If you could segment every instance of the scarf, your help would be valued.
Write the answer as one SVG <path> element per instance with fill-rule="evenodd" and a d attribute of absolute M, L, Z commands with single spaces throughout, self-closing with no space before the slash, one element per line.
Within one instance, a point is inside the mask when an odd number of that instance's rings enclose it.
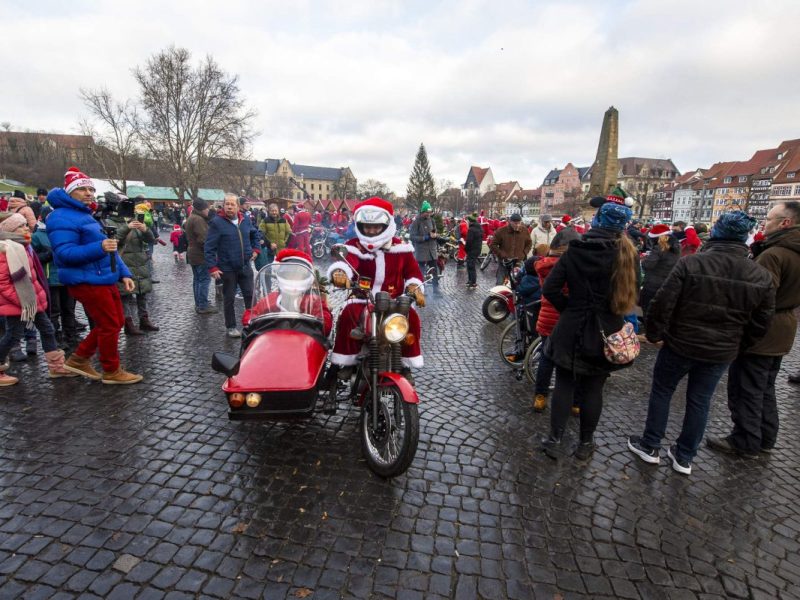
<path fill-rule="evenodd" d="M 21 308 L 20 320 L 24 322 L 27 329 L 31 329 L 34 325 L 34 321 L 37 310 L 36 292 L 33 283 L 28 255 L 23 245 L 10 239 L 0 240 L 0 251 L 6 255 L 9 271 Z"/>

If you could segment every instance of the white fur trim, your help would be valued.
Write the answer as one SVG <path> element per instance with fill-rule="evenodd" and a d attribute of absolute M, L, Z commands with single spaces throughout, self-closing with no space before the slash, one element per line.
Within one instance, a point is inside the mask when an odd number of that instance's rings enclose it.
<path fill-rule="evenodd" d="M 352 366 L 357 364 L 358 360 L 358 354 L 348 355 L 336 353 L 331 353 L 330 358 L 330 362 L 337 365 L 342 366 Z"/>
<path fill-rule="evenodd" d="M 346 246 L 349 254 L 350 253 L 356 256 L 360 259 L 365 260 L 374 260 L 374 254 L 367 252 L 363 252 L 361 249 L 354 245 L 347 244 Z"/>
<path fill-rule="evenodd" d="M 348 277 L 352 279 L 354 275 L 354 272 L 350 264 L 345 261 L 337 261 L 330 265 L 326 272 L 326 278 L 330 280 L 333 271 L 339 269 L 344 270 Z"/>
<path fill-rule="evenodd" d="M 375 253 L 375 277 L 372 288 L 373 295 L 380 291 L 385 280 L 386 271 L 385 268 L 385 254 L 382 250 Z"/>
<path fill-rule="evenodd" d="M 413 368 L 422 368 L 424 365 L 424 360 L 422 355 L 411 357 L 401 357 L 401 361 L 404 367 Z"/>
<path fill-rule="evenodd" d="M 424 293 L 424 285 L 423 283 L 420 279 L 416 278 L 410 278 L 405 281 L 405 288 L 407 289 L 410 285 L 414 285 L 414 284 L 418 285 L 423 293 Z"/>
<path fill-rule="evenodd" d="M 398 243 L 400 244 L 395 244 L 388 248 L 386 252 L 394 254 L 408 252 L 413 253 L 414 249 L 413 245 L 409 243 Z"/>

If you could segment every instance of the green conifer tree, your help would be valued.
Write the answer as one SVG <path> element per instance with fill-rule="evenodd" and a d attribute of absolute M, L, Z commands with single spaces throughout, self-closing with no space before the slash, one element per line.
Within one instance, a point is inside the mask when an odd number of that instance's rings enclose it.
<path fill-rule="evenodd" d="M 415 210 L 419 210 L 422 201 L 426 200 L 434 207 L 436 199 L 434 180 L 432 176 L 425 146 L 421 142 L 414 164 L 407 188 L 406 203 L 408 207 Z"/>

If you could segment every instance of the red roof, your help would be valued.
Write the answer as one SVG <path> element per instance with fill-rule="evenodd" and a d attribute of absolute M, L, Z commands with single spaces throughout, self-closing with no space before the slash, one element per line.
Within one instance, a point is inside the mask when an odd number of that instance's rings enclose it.
<path fill-rule="evenodd" d="M 475 166 L 471 166 L 471 173 L 473 174 L 478 185 L 480 185 L 487 172 L 488 172 L 489 168 L 483 168 Z"/>
<path fill-rule="evenodd" d="M 773 183 L 793 183 L 798 182 L 799 179 L 797 174 L 800 169 L 800 148 L 796 148 L 791 150 L 788 158 L 782 166 L 773 180 Z M 794 176 L 790 180 L 787 176 L 788 173 L 794 173 Z"/>

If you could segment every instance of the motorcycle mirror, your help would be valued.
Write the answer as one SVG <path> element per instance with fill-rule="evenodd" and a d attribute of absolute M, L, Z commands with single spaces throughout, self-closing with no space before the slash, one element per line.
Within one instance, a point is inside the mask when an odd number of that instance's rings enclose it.
<path fill-rule="evenodd" d="M 239 358 L 230 354 L 222 352 L 213 352 L 211 366 L 214 371 L 224 374 L 229 377 L 231 377 L 238 374 L 240 365 Z"/>
<path fill-rule="evenodd" d="M 345 260 L 348 253 L 347 247 L 343 244 L 336 244 L 331 247 L 331 251 L 330 253 L 333 258 L 340 260 Z"/>

